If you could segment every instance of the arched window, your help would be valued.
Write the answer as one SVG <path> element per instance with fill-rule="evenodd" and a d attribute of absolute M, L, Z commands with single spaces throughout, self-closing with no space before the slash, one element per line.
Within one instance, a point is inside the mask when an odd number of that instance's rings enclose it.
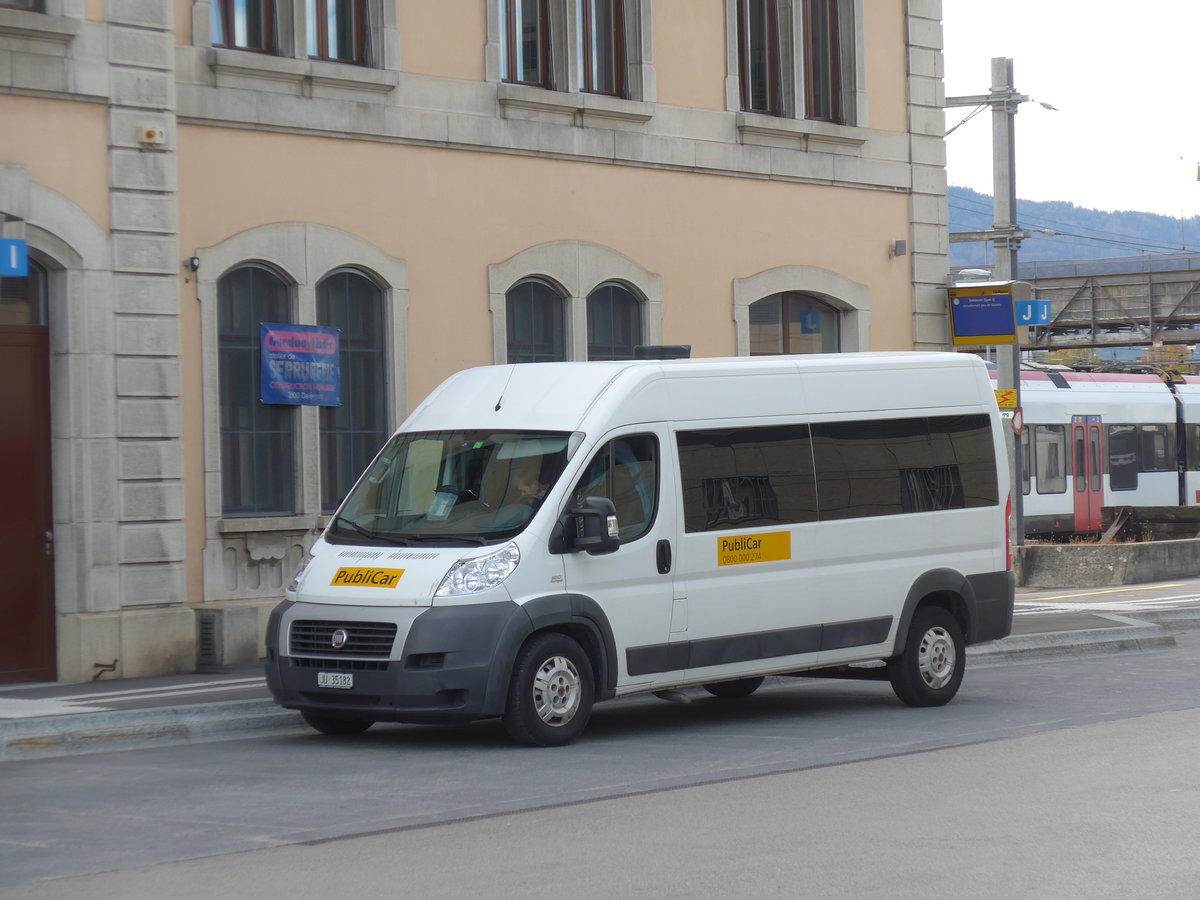
<path fill-rule="evenodd" d="M 512 363 L 566 361 L 564 317 L 564 296 L 543 279 L 531 278 L 519 282 L 506 292 L 507 344 L 507 362 Z"/>
<path fill-rule="evenodd" d="M 342 269 L 332 273 L 318 283 L 316 290 L 317 321 L 319 325 L 339 328 L 340 384 L 341 406 L 320 408 L 321 503 L 323 512 L 330 513 L 336 508 L 387 437 L 387 368 L 383 292 L 375 282 L 358 270 Z"/>
<path fill-rule="evenodd" d="M 827 304 L 807 294 L 788 292 L 769 296 L 752 303 L 749 308 L 750 344 L 750 355 L 834 353 L 840 350 L 840 323 L 837 311 Z"/>
<path fill-rule="evenodd" d="M 264 322 L 287 322 L 290 318 L 289 286 L 272 270 L 260 264 L 246 264 L 230 271 L 218 279 L 218 368 L 221 429 L 222 513 L 226 516 L 282 516 L 296 513 L 295 442 L 296 407 L 264 404 L 260 401 L 260 324 Z"/>
<path fill-rule="evenodd" d="M 640 301 L 629 289 L 619 283 L 609 282 L 598 286 L 587 298 L 587 336 L 589 360 L 615 360 L 632 359 L 635 346 L 642 343 L 642 313 Z"/>

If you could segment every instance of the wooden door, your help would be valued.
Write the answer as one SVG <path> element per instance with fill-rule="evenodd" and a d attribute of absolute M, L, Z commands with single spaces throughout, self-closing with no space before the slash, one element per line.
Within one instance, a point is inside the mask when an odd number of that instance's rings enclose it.
<path fill-rule="evenodd" d="M 0 684 L 52 680 L 56 677 L 55 654 L 49 394 L 49 328 L 44 325 L 0 325 Z"/>

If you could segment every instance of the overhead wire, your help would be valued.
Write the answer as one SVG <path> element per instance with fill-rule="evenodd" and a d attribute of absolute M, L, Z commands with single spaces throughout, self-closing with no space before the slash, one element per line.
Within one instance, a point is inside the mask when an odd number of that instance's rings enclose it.
<path fill-rule="evenodd" d="M 1195 248 L 1189 247 L 1183 242 L 1176 244 L 1078 224 L 1062 222 L 1048 217 L 1032 213 L 1019 217 L 1026 223 L 1042 226 L 1059 226 L 1078 230 L 1065 232 L 1054 228 L 1055 235 L 1043 235 L 1047 237 L 1065 236 L 1122 246 L 1141 251 L 1149 250 L 1166 253 L 1196 252 Z M 991 214 L 991 202 L 960 194 L 951 194 L 947 198 L 964 205 L 957 205 L 951 201 L 950 207 L 972 215 Z M 951 226 L 957 225 L 969 229 L 966 223 L 950 222 Z M 1081 235 L 1080 231 L 1095 233 Z"/>

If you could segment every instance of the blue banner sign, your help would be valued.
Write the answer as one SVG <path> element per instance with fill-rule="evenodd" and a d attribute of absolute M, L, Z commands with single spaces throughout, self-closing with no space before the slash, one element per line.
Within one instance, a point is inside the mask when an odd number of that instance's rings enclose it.
<path fill-rule="evenodd" d="M 0 238 L 0 276 L 16 276 L 20 277 L 28 275 L 28 252 L 27 241 L 23 239 Z"/>
<path fill-rule="evenodd" d="M 1010 283 L 1000 284 L 967 286 L 948 289 L 952 338 L 954 345 L 1011 344 L 1016 342 L 1016 327 L 1014 307 Z"/>
<path fill-rule="evenodd" d="M 339 330 L 335 328 L 274 323 L 260 323 L 261 352 L 261 401 L 265 404 L 340 406 Z"/>

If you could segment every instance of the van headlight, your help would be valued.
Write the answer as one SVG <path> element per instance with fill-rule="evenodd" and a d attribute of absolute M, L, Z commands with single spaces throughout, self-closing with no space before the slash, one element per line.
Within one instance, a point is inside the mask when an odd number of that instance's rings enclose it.
<path fill-rule="evenodd" d="M 449 571 L 435 592 L 435 596 L 457 596 L 477 593 L 499 585 L 515 570 L 520 560 L 520 553 L 515 543 L 509 543 L 500 549 L 487 555 L 460 560 Z"/>
<path fill-rule="evenodd" d="M 285 589 L 285 593 L 293 593 L 299 590 L 300 582 L 308 567 L 314 558 L 311 552 L 306 552 L 303 556 L 293 576 L 291 581 Z"/>

